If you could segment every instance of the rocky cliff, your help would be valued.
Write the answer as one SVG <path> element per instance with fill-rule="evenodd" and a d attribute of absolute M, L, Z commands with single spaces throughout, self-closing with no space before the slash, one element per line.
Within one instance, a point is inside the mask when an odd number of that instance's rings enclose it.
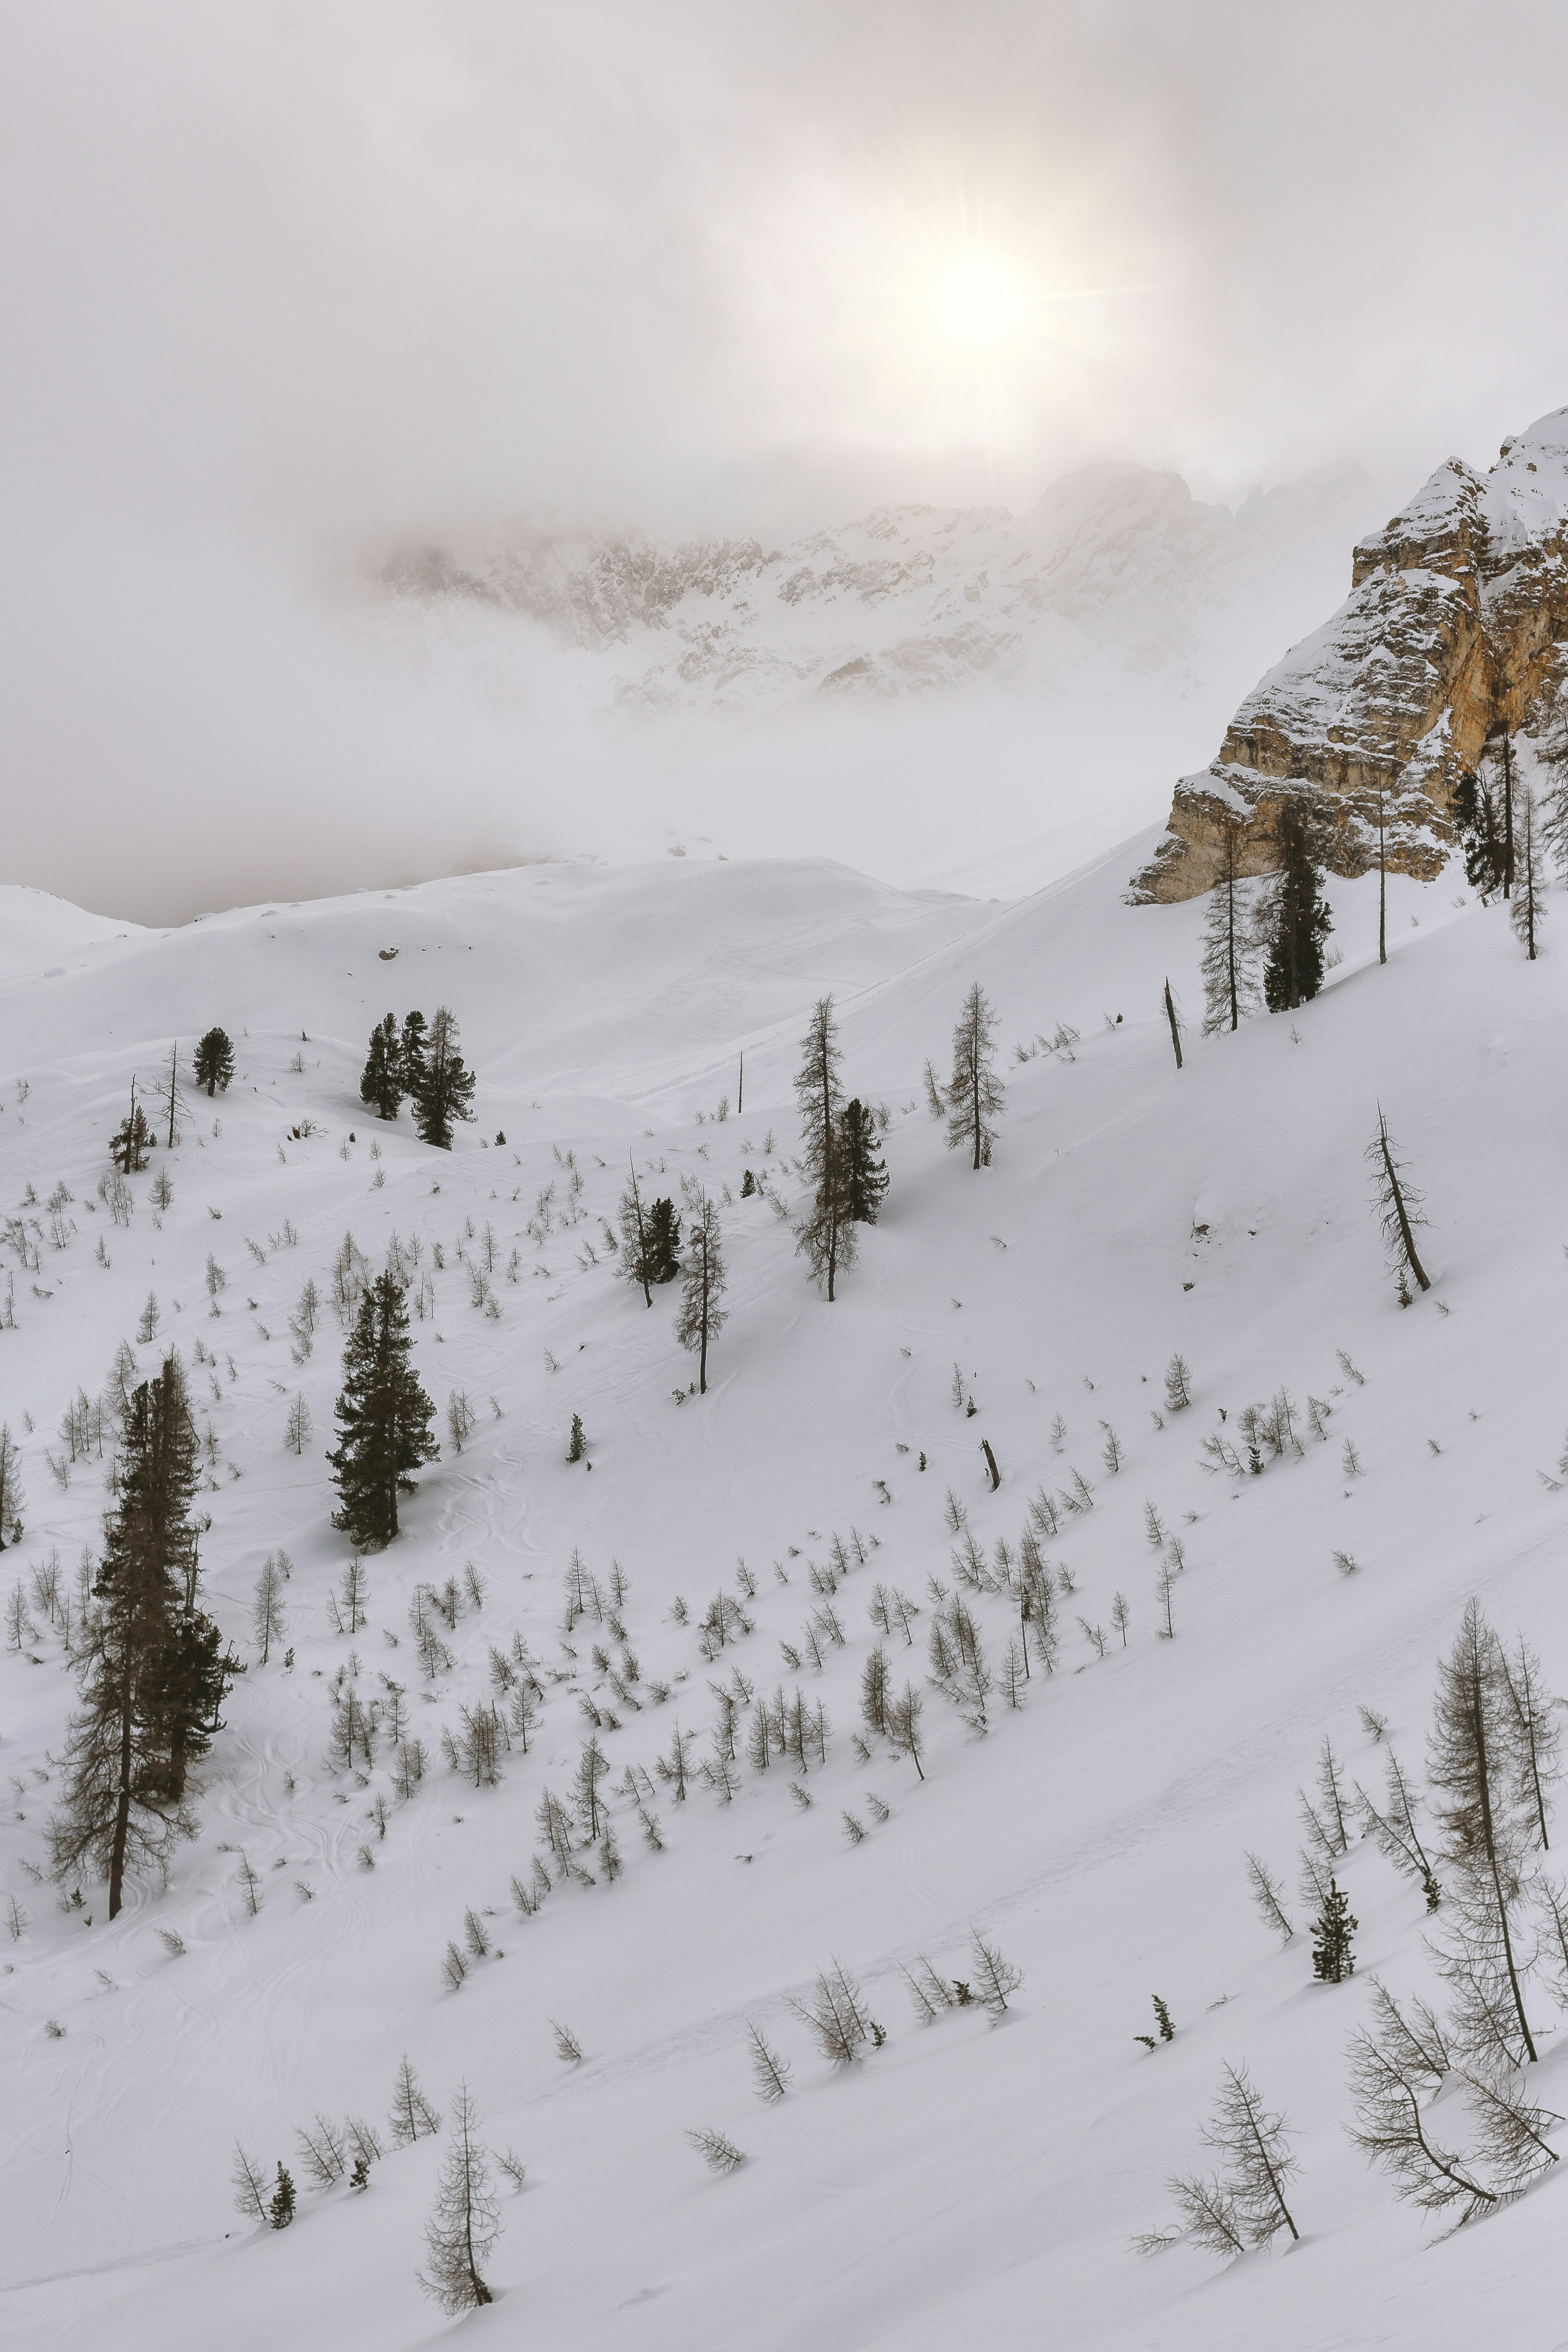
<path fill-rule="evenodd" d="M 1530 734 L 1546 723 L 1562 682 L 1568 635 L 1568 409 L 1559 410 L 1502 445 L 1498 463 L 1483 477 L 1456 458 L 1438 468 L 1402 512 L 1355 548 L 1351 594 L 1330 621 L 1293 648 L 1242 701 L 1209 768 L 1178 781 L 1167 834 L 1151 865 L 1133 880 L 1131 897 L 1142 902 L 1184 900 L 1212 887 L 1226 825 L 1244 828 L 1244 870 L 1259 874 L 1275 866 L 1274 825 L 1288 795 L 1309 795 L 1323 812 L 1328 864 L 1347 876 L 1367 869 L 1381 795 L 1394 867 L 1427 879 L 1439 871 L 1451 845 L 1454 792 L 1505 730 Z"/>

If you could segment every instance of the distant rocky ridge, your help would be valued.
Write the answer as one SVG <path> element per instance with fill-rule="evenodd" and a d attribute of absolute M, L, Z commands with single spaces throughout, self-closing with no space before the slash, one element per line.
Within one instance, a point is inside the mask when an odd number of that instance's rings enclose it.
<path fill-rule="evenodd" d="M 1456 458 L 1439 467 L 1399 515 L 1354 548 L 1352 593 L 1329 622 L 1291 649 L 1241 703 L 1209 768 L 1179 779 L 1166 834 L 1152 862 L 1132 881 L 1135 901 L 1184 900 L 1214 884 L 1226 825 L 1243 826 L 1243 870 L 1258 874 L 1275 866 L 1275 822 L 1288 795 L 1307 794 L 1324 814 L 1327 862 L 1345 876 L 1367 870 L 1381 794 L 1394 867 L 1426 879 L 1439 872 L 1452 842 L 1455 791 L 1507 731 L 1537 737 L 1552 719 L 1563 676 L 1568 625 L 1568 408 L 1552 413 L 1502 445 L 1498 463 L 1483 477 Z"/>
<path fill-rule="evenodd" d="M 996 508 L 889 507 L 777 550 L 752 537 L 663 545 L 643 535 L 516 530 L 466 550 L 430 544 L 404 549 L 382 571 L 382 583 L 404 608 L 468 606 L 539 624 L 561 644 L 595 656 L 605 701 L 625 711 L 766 708 L 810 698 L 923 695 L 984 683 L 1051 690 L 1092 663 L 1142 677 L 1203 670 L 1215 638 L 1283 597 L 1280 611 L 1299 612 L 1303 561 L 1313 582 L 1364 514 L 1367 485 L 1359 467 L 1344 465 L 1247 498 L 1237 510 L 1195 500 L 1180 477 L 1130 464 L 1100 464 L 1065 477 L 1021 518 Z"/>

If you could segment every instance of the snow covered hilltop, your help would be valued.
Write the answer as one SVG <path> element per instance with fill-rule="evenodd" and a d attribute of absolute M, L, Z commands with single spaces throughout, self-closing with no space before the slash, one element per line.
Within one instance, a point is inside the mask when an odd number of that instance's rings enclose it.
<path fill-rule="evenodd" d="M 1244 824 L 1243 871 L 1260 873 L 1275 866 L 1274 830 L 1285 798 L 1309 793 L 1329 822 L 1324 848 L 1334 870 L 1349 877 L 1366 870 L 1381 795 L 1390 835 L 1390 866 L 1428 880 L 1440 871 L 1452 835 L 1456 790 L 1504 734 L 1537 735 L 1553 718 L 1568 621 L 1568 410 L 1563 408 L 1502 444 L 1498 463 L 1484 476 L 1449 458 L 1391 522 L 1354 548 L 1352 593 L 1331 620 L 1290 650 L 1242 702 L 1210 767 L 1178 781 L 1167 835 L 1132 886 L 1140 901 L 1179 901 L 1208 889 L 1218 876 L 1226 824 Z"/>

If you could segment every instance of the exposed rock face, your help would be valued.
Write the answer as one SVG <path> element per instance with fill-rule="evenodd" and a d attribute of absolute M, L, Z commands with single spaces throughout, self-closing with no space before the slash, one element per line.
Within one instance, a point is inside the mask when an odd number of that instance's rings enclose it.
<path fill-rule="evenodd" d="M 1402 513 L 1354 549 L 1352 593 L 1328 623 L 1292 649 L 1240 705 L 1210 768 L 1178 781 L 1167 834 L 1152 863 L 1133 882 L 1131 897 L 1141 902 L 1184 900 L 1213 886 L 1226 824 L 1245 824 L 1243 870 L 1260 874 L 1277 866 L 1273 833 L 1286 797 L 1309 794 L 1325 817 L 1325 856 L 1333 871 L 1352 876 L 1367 869 L 1380 792 L 1384 796 L 1391 867 L 1428 879 L 1440 870 L 1451 843 L 1454 792 L 1504 729 L 1531 732 L 1543 723 L 1562 682 L 1568 627 L 1568 408 L 1551 414 L 1503 446 L 1498 462 L 1484 478 L 1455 458 L 1437 469 Z"/>

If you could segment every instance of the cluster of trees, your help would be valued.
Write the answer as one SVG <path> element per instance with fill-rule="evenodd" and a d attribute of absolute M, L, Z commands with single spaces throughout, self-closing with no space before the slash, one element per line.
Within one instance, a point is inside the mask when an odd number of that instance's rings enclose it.
<path fill-rule="evenodd" d="M 475 1075 L 467 1069 L 460 1050 L 458 1021 L 449 1009 L 441 1004 L 429 1023 L 418 1010 L 408 1013 L 400 1027 L 391 1013 L 373 1030 L 360 1087 L 361 1099 L 382 1119 L 395 1119 L 405 1098 L 411 1101 L 416 1129 L 422 1140 L 442 1150 L 452 1148 L 454 1119 L 471 1120 Z"/>
<path fill-rule="evenodd" d="M 1309 1842 L 1301 1855 L 1303 1889 L 1319 1906 L 1312 1955 L 1314 1977 L 1333 1985 L 1352 1975 L 1353 1916 L 1333 1874 L 1357 1823 L 1422 1896 L 1431 1926 L 1425 1943 L 1447 1998 L 1443 2012 L 1420 1998 L 1402 2003 L 1374 1978 L 1370 2019 L 1352 2032 L 1348 2050 L 1354 2141 L 1419 2210 L 1465 2221 L 1505 2204 L 1560 2158 L 1550 2137 L 1565 2120 L 1540 2103 L 1529 2071 L 1540 2059 L 1540 2025 L 1531 2019 L 1532 1981 L 1568 2004 L 1568 1888 L 1547 1867 L 1552 1790 L 1560 1775 L 1561 1723 L 1535 1651 L 1522 1634 L 1509 1650 L 1472 1600 L 1449 1654 L 1440 1662 L 1428 1748 L 1429 1796 L 1420 1797 L 1391 1748 L 1387 1794 L 1381 1807 L 1357 1785 L 1349 1790 L 1328 1740 L 1320 1759 L 1317 1800 L 1300 1797 Z M 1153 2247 L 1184 2238 L 1227 2254 L 1257 2242 L 1246 2173 L 1205 2179 L 1179 2175 L 1170 2183 L 1185 2226 L 1145 2242 Z M 1248 1855 L 1252 1896 L 1266 1922 L 1289 1944 L 1295 1932 L 1270 1873 Z M 1283 2121 L 1273 2117 L 1253 2136 L 1253 2162 L 1289 2151 Z M 1223 2107 L 1238 2116 L 1239 2075 L 1230 2071 Z M 1363 1718 L 1381 1741 L 1385 1723 L 1366 1708 Z"/>
<path fill-rule="evenodd" d="M 1269 1012 L 1297 1009 L 1320 992 L 1324 971 L 1324 942 L 1333 925 L 1324 893 L 1321 819 L 1309 802 L 1295 794 L 1283 802 L 1275 828 L 1280 871 L 1261 893 L 1254 893 L 1240 866 L 1247 824 L 1240 816 L 1224 824 L 1220 871 L 1205 923 L 1201 967 L 1205 989 L 1204 1034 L 1234 1029 L 1262 1003 Z"/>
<path fill-rule="evenodd" d="M 1219 870 L 1205 924 L 1201 968 L 1205 989 L 1204 1034 L 1233 1029 L 1262 1003 L 1270 1012 L 1297 1008 L 1319 993 L 1324 971 L 1324 941 L 1332 926 L 1323 889 L 1323 811 L 1304 793 L 1285 798 L 1275 826 L 1279 871 L 1257 893 L 1240 868 L 1248 820 L 1240 814 L 1223 824 Z M 1509 729 L 1500 727 L 1479 770 L 1464 772 L 1456 793 L 1454 814 L 1467 879 L 1484 899 L 1500 895 L 1529 961 L 1538 957 L 1550 858 L 1568 876 L 1568 785 L 1560 785 L 1542 800 L 1518 770 Z M 1380 789 L 1373 819 L 1379 881 L 1379 961 L 1386 963 L 1386 889 L 1388 834 L 1397 811 Z M 1547 753 L 1552 765 L 1568 776 L 1568 726 L 1564 721 Z"/>

